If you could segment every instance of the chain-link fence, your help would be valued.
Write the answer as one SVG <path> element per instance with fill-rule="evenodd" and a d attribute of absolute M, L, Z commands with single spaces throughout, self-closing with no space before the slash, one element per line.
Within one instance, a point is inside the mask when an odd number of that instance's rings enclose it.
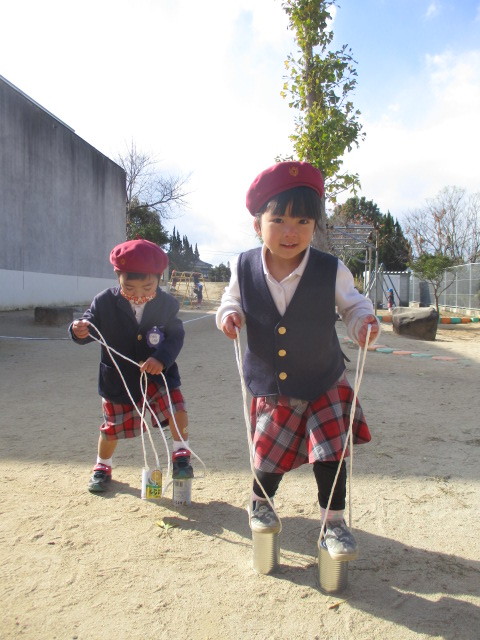
<path fill-rule="evenodd" d="M 412 303 L 417 303 L 422 306 L 435 306 L 435 300 L 433 286 L 419 279 L 412 272 L 384 272 L 380 269 L 378 275 L 372 283 L 372 287 L 365 286 L 366 295 L 381 308 L 386 306 L 386 293 L 389 288 L 393 288 L 395 303 L 399 306 L 408 306 Z M 443 281 L 440 287 L 441 293 L 438 306 L 465 309 L 480 310 L 480 262 L 450 268 L 445 271 Z M 366 282 L 368 282 L 368 272 L 366 272 Z"/>
<path fill-rule="evenodd" d="M 480 309 L 480 263 L 469 264 L 456 266 L 446 270 L 439 290 L 443 290 L 439 299 L 439 305 L 443 307 L 447 307 L 471 309 Z M 417 301 L 426 306 L 435 304 L 433 291 L 433 287 L 427 283 L 410 274 L 410 301 Z"/>

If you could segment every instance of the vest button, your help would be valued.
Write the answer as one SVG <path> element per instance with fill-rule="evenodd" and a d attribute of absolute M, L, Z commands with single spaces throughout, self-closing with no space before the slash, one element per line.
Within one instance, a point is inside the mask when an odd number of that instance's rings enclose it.
<path fill-rule="evenodd" d="M 281 348 L 278 352 L 278 354 L 281 358 L 282 357 L 286 356 L 286 350 L 282 349 Z"/>
<path fill-rule="evenodd" d="M 283 372 L 282 371 L 279 375 L 280 380 L 282 380 L 282 381 L 288 378 L 287 373 Z"/>
<path fill-rule="evenodd" d="M 278 328 L 278 333 L 282 335 L 286 333 L 287 329 L 284 327 L 282 326 Z"/>
<path fill-rule="evenodd" d="M 142 337 L 144 337 L 140 334 L 137 335 L 137 339 L 138 341 L 142 340 Z"/>

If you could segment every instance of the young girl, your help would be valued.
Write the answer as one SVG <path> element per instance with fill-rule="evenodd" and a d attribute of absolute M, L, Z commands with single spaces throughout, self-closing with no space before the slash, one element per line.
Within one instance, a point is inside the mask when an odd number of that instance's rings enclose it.
<path fill-rule="evenodd" d="M 361 346 L 365 345 L 368 325 L 371 325 L 370 342 L 376 339 L 379 327 L 371 302 L 355 290 L 352 274 L 338 258 L 309 247 L 321 212 L 321 199 L 324 193 L 323 176 L 314 166 L 303 162 L 281 162 L 265 170 L 254 180 L 247 193 L 246 204 L 254 219 L 254 229 L 263 241 L 263 246 L 240 254 L 217 312 L 217 327 L 234 340 L 238 329 L 246 325 L 247 345 L 243 365 L 245 382 L 252 396 L 251 421 L 255 472 L 268 497 L 273 499 L 284 473 L 308 462 L 313 465 L 322 517 L 324 517 L 348 429 L 353 392 L 344 374 L 345 366 L 335 328 L 336 309 L 347 326 L 348 334 Z M 339 561 L 353 559 L 357 553 L 356 541 L 345 523 L 346 468 L 343 462 L 333 495 L 325 530 L 325 542 L 331 556 Z M 249 522 L 253 531 L 279 531 L 279 521 L 255 479 Z M 361 409 L 357 404 L 353 429 L 354 443 L 369 442 L 370 434 Z"/>

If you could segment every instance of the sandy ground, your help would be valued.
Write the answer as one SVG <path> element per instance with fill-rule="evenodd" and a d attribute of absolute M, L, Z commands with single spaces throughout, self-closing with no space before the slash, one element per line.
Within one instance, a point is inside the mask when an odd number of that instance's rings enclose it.
<path fill-rule="evenodd" d="M 34 325 L 32 311 L 0 313 L 0 335 L 45 338 L 41 340 L 0 339 L 1 413 L 0 506 L 0 638 L 105 640 L 283 640 L 287 638 L 342 640 L 478 639 L 480 626 L 479 417 L 480 330 L 474 325 L 440 329 L 436 341 L 427 343 L 397 336 L 386 326 L 379 342 L 389 347 L 456 359 L 446 360 L 369 352 L 360 397 L 373 434 L 373 442 L 355 449 L 352 486 L 353 522 L 361 549 L 359 559 L 349 564 L 347 589 L 339 596 L 325 596 L 317 587 L 316 543 L 320 525 L 313 474 L 307 466 L 285 476 L 276 503 L 283 524 L 280 565 L 275 575 L 257 575 L 252 568 L 252 547 L 245 508 L 251 484 L 242 401 L 233 345 L 216 330 L 212 313 L 189 308 L 181 314 L 186 323 L 186 342 L 179 361 L 191 420 L 191 445 L 208 469 L 204 478 L 197 461 L 191 507 L 173 508 L 170 494 L 157 504 L 140 499 L 142 456 L 141 439 L 120 442 L 115 459 L 113 489 L 104 497 L 89 494 L 86 485 L 95 456 L 101 402 L 96 393 L 98 345 L 80 347 L 65 339 L 65 328 Z M 350 380 L 354 378 L 357 348 L 345 342 Z M 157 449 L 165 464 L 166 452 L 155 432 Z M 338 333 L 345 336 L 344 326 L 339 322 Z"/>

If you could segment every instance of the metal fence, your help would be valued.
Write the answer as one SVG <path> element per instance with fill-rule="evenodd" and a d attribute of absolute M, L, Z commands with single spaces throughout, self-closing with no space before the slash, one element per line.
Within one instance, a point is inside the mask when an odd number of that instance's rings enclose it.
<path fill-rule="evenodd" d="M 471 263 L 469 264 L 456 266 L 446 270 L 444 276 L 440 289 L 444 289 L 439 298 L 439 306 L 446 307 L 471 309 L 480 310 L 480 263 Z M 410 301 L 417 301 L 428 306 L 435 303 L 433 292 L 433 288 L 425 282 L 418 279 L 412 274 L 410 274 Z"/>
<path fill-rule="evenodd" d="M 375 292 L 377 305 L 381 308 L 386 306 L 386 293 L 389 288 L 393 289 L 397 306 L 408 306 L 412 303 L 416 303 L 422 306 L 428 306 L 435 305 L 433 287 L 426 282 L 419 279 L 411 272 L 384 272 L 379 269 L 378 278 L 373 277 L 372 288 L 366 287 L 366 294 L 375 303 Z M 440 290 L 444 289 L 439 298 L 439 306 L 448 308 L 480 310 L 480 263 L 472 263 L 446 269 Z M 366 283 L 370 274 L 366 271 Z"/>

